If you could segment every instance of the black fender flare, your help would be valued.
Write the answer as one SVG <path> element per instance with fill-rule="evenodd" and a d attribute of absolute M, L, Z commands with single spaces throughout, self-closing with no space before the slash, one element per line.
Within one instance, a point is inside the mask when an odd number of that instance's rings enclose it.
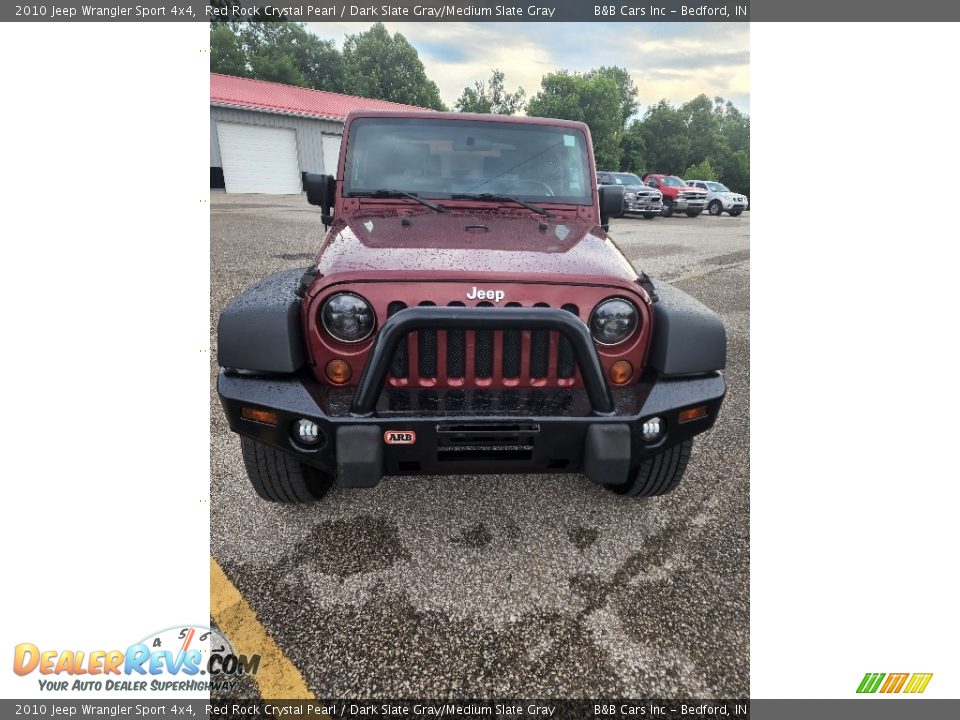
<path fill-rule="evenodd" d="M 664 282 L 657 281 L 655 286 L 658 299 L 654 304 L 654 326 L 648 366 L 665 376 L 677 376 L 709 373 L 724 370 L 726 359 L 726 334 L 724 325 L 717 314 L 684 292 Z"/>
<path fill-rule="evenodd" d="M 300 318 L 301 300 L 297 293 L 299 282 L 304 273 L 303 268 L 277 272 L 267 276 L 250 286 L 226 306 L 219 318 L 217 334 L 217 359 L 221 367 L 237 370 L 266 373 L 294 373 L 304 366 L 306 359 L 305 347 Z"/>

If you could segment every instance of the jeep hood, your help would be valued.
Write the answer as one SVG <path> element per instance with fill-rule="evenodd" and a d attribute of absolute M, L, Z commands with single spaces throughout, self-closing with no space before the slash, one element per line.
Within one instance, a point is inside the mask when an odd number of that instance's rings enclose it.
<path fill-rule="evenodd" d="M 462 273 L 463 277 L 518 274 L 580 276 L 634 282 L 638 274 L 601 228 L 577 218 L 542 218 L 528 213 L 506 214 L 502 212 L 465 212 L 456 210 L 445 214 L 396 212 L 354 217 L 335 223 L 320 250 L 316 262 L 319 273 L 325 276 L 341 273 L 367 273 L 385 278 L 404 274 L 450 272 Z"/>

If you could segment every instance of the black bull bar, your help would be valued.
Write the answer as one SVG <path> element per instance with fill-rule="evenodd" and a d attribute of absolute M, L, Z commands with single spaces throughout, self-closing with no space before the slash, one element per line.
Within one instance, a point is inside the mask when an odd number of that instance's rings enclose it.
<path fill-rule="evenodd" d="M 523 330 L 546 330 L 558 332 L 570 342 L 591 407 L 591 414 L 595 416 L 612 416 L 615 412 L 614 402 L 604 377 L 603 370 L 588 328 L 577 316 L 558 308 L 541 308 L 449 307 L 419 307 L 404 309 L 391 316 L 383 325 L 360 378 L 351 407 L 351 414 L 356 417 L 370 417 L 374 415 L 377 402 L 386 380 L 394 354 L 410 332 L 427 329 L 487 330 L 496 331 Z"/>

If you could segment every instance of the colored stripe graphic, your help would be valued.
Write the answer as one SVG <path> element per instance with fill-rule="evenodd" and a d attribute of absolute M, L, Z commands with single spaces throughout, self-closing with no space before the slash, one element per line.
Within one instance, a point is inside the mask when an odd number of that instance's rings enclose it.
<path fill-rule="evenodd" d="M 932 678 L 933 673 L 914 673 L 911 677 L 903 693 L 923 693 Z"/>
<path fill-rule="evenodd" d="M 885 694 L 907 693 L 914 694 L 923 693 L 932 678 L 933 673 L 892 673 L 888 675 L 881 673 L 871 673 L 867 672 L 863 677 L 856 691 L 860 694 L 869 694 L 879 692 Z"/>
<path fill-rule="evenodd" d="M 880 686 L 881 681 L 885 678 L 885 673 L 866 673 L 856 692 L 859 693 L 875 693 Z"/>
<path fill-rule="evenodd" d="M 886 680 L 880 690 L 881 693 L 899 693 L 910 673 L 893 673 L 888 675 Z"/>

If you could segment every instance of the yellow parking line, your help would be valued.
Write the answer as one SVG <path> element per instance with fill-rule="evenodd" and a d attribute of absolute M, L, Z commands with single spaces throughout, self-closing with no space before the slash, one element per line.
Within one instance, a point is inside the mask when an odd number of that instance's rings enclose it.
<path fill-rule="evenodd" d="M 211 615 L 219 629 L 231 642 L 238 653 L 249 655 L 258 654 L 262 656 L 258 673 L 253 677 L 264 700 L 298 699 L 303 700 L 315 699 L 300 672 L 285 655 L 258 620 L 256 614 L 238 590 L 225 575 L 211 555 L 210 587 L 211 591 Z"/>

